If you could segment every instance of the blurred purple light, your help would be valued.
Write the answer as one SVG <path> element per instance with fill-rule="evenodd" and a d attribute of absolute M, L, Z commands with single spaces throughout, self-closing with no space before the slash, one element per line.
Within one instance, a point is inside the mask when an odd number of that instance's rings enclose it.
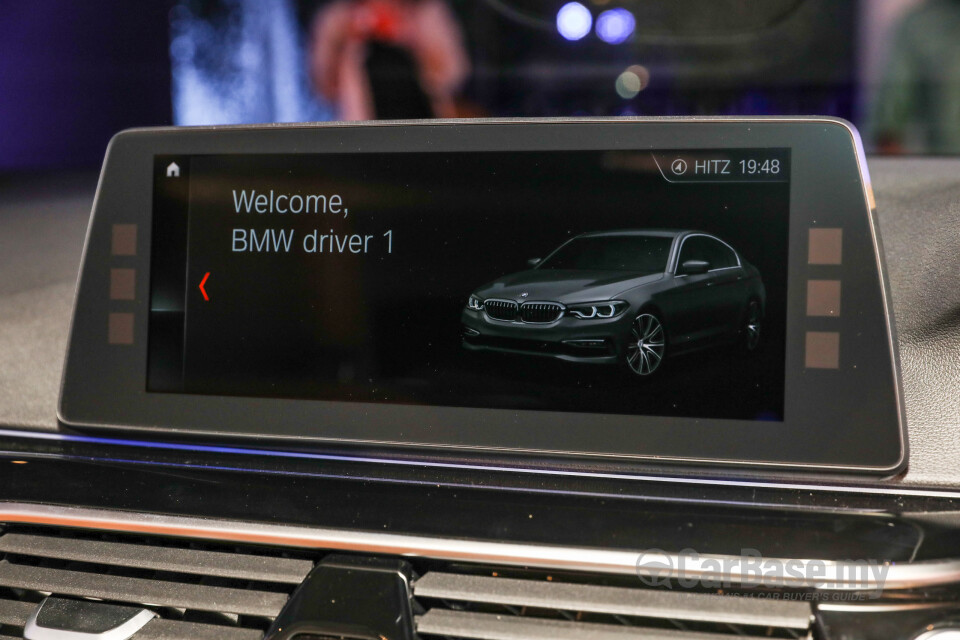
<path fill-rule="evenodd" d="M 629 10 L 621 8 L 616 8 L 605 11 L 601 13 L 596 22 L 596 33 L 600 39 L 610 44 L 620 44 L 627 40 L 633 32 L 636 25 L 634 16 Z"/>
<path fill-rule="evenodd" d="M 593 21 L 591 12 L 582 4 L 578 2 L 569 2 L 562 7 L 558 12 L 557 17 L 557 29 L 561 36 L 568 40 L 573 41 L 579 40 L 586 36 L 590 31 Z"/>

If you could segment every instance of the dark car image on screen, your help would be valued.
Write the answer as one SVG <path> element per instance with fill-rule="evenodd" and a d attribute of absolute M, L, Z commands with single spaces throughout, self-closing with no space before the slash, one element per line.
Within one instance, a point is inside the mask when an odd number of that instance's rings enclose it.
<path fill-rule="evenodd" d="M 586 233 L 572 238 L 542 260 L 531 259 L 531 269 L 504 276 L 473 291 L 462 313 L 463 343 L 467 349 L 541 355 L 574 362 L 620 364 L 635 375 L 646 377 L 658 372 L 665 358 L 701 349 L 738 343 L 745 352 L 755 351 L 759 347 L 766 300 L 765 286 L 757 269 L 745 261 L 733 247 L 710 233 L 690 230 L 621 230 Z"/>

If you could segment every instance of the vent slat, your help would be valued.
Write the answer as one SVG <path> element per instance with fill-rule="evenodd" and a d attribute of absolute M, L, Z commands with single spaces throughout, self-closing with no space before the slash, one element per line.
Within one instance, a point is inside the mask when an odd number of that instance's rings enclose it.
<path fill-rule="evenodd" d="M 263 633 L 254 629 L 235 628 L 206 624 L 186 622 L 174 620 L 155 619 L 149 623 L 135 636 L 137 640 L 262 640 Z M 0 625 L 8 625 L 22 628 L 38 606 L 38 603 L 6 600 L 0 600 Z"/>
<path fill-rule="evenodd" d="M 314 566 L 311 561 L 192 549 L 174 548 L 122 542 L 114 542 L 11 533 L 0 537 L 0 552 L 133 568 L 158 570 L 191 574 L 298 585 Z"/>
<path fill-rule="evenodd" d="M 418 634 L 485 640 L 730 640 L 731 635 L 644 627 L 634 627 L 564 621 L 470 612 L 458 612 L 439 609 L 433 609 L 416 619 Z M 761 640 L 761 636 L 736 636 L 742 640 Z"/>
<path fill-rule="evenodd" d="M 38 603 L 10 600 L 0 600 L 0 625 L 23 626 L 32 614 L 38 608 Z"/>
<path fill-rule="evenodd" d="M 214 612 L 222 612 L 253 616 L 276 617 L 287 600 L 286 594 L 154 580 L 12 564 L 4 559 L 0 564 L 0 586 L 75 596 L 97 598 L 116 601 L 193 609 Z"/>
<path fill-rule="evenodd" d="M 149 623 L 139 632 L 134 636 L 134 640 L 262 640 L 264 633 L 251 629 L 235 628 L 162 619 L 155 619 Z"/>
<path fill-rule="evenodd" d="M 614 587 L 430 572 L 417 580 L 413 587 L 416 597 L 519 606 L 526 606 L 568 611 L 579 611 L 631 616 L 798 629 L 808 629 L 811 618 L 810 603 L 747 598 L 732 598 L 727 596 L 651 589 Z"/>

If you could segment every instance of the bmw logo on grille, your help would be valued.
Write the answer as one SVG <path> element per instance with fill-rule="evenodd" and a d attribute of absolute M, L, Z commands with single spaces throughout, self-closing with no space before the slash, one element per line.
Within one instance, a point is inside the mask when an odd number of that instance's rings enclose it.
<path fill-rule="evenodd" d="M 525 298 L 529 296 L 529 294 L 528 292 L 524 292 L 520 294 L 521 299 L 522 298 Z"/>

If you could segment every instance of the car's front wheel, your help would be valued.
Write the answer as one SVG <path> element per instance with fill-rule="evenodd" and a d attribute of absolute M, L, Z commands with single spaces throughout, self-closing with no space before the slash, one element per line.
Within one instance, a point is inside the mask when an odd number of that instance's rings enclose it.
<path fill-rule="evenodd" d="M 666 346 L 665 332 L 661 321 L 657 315 L 651 312 L 645 312 L 638 315 L 633 322 L 627 340 L 625 362 L 629 370 L 636 375 L 646 377 L 652 375 L 660 369 L 665 354 Z"/>

